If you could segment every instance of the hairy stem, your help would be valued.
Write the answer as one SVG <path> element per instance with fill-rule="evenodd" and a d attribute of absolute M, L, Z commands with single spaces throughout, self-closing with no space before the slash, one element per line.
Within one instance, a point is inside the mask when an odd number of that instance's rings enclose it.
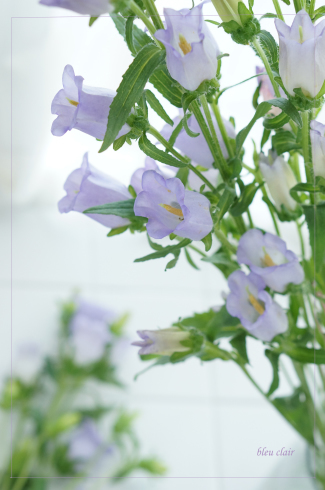
<path fill-rule="evenodd" d="M 156 29 L 164 29 L 164 26 L 157 9 L 154 1 L 152 0 L 143 0 L 143 5 L 144 3 L 145 8 L 149 14 Z"/>
<path fill-rule="evenodd" d="M 230 158 L 234 158 L 234 152 L 229 139 L 228 134 L 225 127 L 220 111 L 217 101 L 215 100 L 212 105 L 212 108 L 218 124 L 222 137 L 227 149 Z"/>
<path fill-rule="evenodd" d="M 159 48 L 161 48 L 161 46 L 159 42 L 155 39 L 154 34 L 156 30 L 155 26 L 154 26 L 150 20 L 143 11 L 136 3 L 134 0 L 131 0 L 129 4 L 130 9 L 132 10 L 135 15 L 139 17 L 148 29 L 153 38 L 153 39 Z"/>

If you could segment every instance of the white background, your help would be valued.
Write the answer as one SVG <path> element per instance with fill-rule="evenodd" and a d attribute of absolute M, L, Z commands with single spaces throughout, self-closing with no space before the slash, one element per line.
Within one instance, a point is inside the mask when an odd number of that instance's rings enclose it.
<path fill-rule="evenodd" d="M 0 372 L 2 376 L 10 370 L 11 250 L 12 242 L 12 321 L 14 346 L 23 341 L 36 341 L 45 352 L 49 351 L 57 328 L 58 303 L 77 289 L 86 297 L 122 313 L 129 310 L 131 316 L 128 326 L 129 340 L 134 340 L 138 329 L 166 328 L 177 319 L 222 303 L 221 293 L 228 288 L 218 269 L 198 261 L 201 271 L 194 271 L 182 257 L 175 269 L 164 273 L 165 259 L 135 265 L 132 260 L 149 253 L 145 236 L 128 234 L 108 239 L 104 227 L 79 214 L 59 215 L 56 202 L 63 196 L 62 187 L 67 175 L 80 164 L 85 150 L 90 152 L 90 162 L 128 185 L 132 172 L 143 164 L 145 158 L 136 145 L 98 155 L 99 142 L 75 130 L 60 138 L 51 136 L 51 100 L 60 88 L 63 69 L 66 64 L 72 64 L 76 74 L 84 76 L 85 84 L 116 89 L 131 60 L 126 46 L 109 18 L 101 18 L 89 29 L 87 18 L 75 17 L 72 12 L 40 6 L 34 0 L 19 0 L 13 5 L 7 0 L 0 22 L 1 70 L 1 157 L 0 168 L 1 192 L 0 225 L 1 229 L 0 274 L 2 341 Z M 220 361 L 202 364 L 195 358 L 183 364 L 153 369 L 134 382 L 132 376 L 146 366 L 138 360 L 136 348 L 127 348 L 121 364 L 123 378 L 129 385 L 128 405 L 141 413 L 137 425 L 145 452 L 155 454 L 165 461 L 171 477 L 203 477 L 200 479 L 128 480 L 122 487 L 128 489 L 145 488 L 164 490 L 201 489 L 310 489 L 309 480 L 270 480 L 257 477 L 308 476 L 304 443 L 234 366 Z M 222 30 L 210 25 L 221 50 L 231 55 L 223 61 L 222 87 L 229 86 L 253 75 L 258 61 L 250 47 L 235 45 Z M 254 113 L 251 102 L 256 85 L 255 79 L 226 93 L 220 101 L 223 117 L 235 116 L 237 130 L 243 129 Z M 271 379 L 271 370 L 257 342 L 251 340 L 249 347 L 252 371 L 263 388 L 267 389 Z M 12 20 L 13 83 L 12 88 L 13 188 L 12 229 L 10 210 L 10 17 L 17 17 Z M 275 450 L 283 447 L 295 449 L 294 457 L 285 460 L 275 457 L 256 457 L 260 446 Z M 273 231 L 266 206 L 261 201 L 252 209 L 255 224 Z M 281 229 L 291 249 L 300 253 L 295 228 L 286 223 Z M 166 6 L 178 9 L 191 6 L 190 0 L 158 1 L 159 10 Z M 256 0 L 255 6 L 256 15 L 274 11 L 272 1 Z M 204 11 L 208 18 L 219 20 L 211 4 L 206 4 Z M 260 143 L 262 124 L 256 126 L 250 136 Z M 252 143 L 247 141 L 245 162 L 251 165 Z M 158 130 L 164 125 L 154 113 L 151 120 Z M 276 38 L 272 20 L 264 20 L 263 28 L 270 28 Z M 177 109 L 165 103 L 169 116 L 177 115 Z M 280 2 L 284 13 L 294 10 Z M 285 382 L 279 394 L 289 392 Z"/>

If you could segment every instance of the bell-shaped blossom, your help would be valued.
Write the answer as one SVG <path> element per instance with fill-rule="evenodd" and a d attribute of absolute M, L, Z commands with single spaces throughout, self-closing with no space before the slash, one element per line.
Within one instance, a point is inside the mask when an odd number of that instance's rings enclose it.
<path fill-rule="evenodd" d="M 103 14 L 112 12 L 114 9 L 111 0 L 40 0 L 40 4 L 48 6 L 57 7 L 67 9 L 83 15 L 88 15 L 97 17 Z"/>
<path fill-rule="evenodd" d="M 223 22 L 229 22 L 233 20 L 237 22 L 240 25 L 242 25 L 241 19 L 238 12 L 238 5 L 241 0 L 211 0 L 216 10 L 220 17 Z"/>
<path fill-rule="evenodd" d="M 203 4 L 191 9 L 182 9 L 178 11 L 168 8 L 163 9 L 167 28 L 163 29 L 157 30 L 155 34 L 156 39 L 163 43 L 166 49 L 166 62 L 170 75 L 186 89 L 192 91 L 196 90 L 203 81 L 215 78 L 218 65 L 217 57 L 221 54 L 215 40 L 209 30 L 202 13 Z"/>
<path fill-rule="evenodd" d="M 106 174 L 98 170 L 89 163 L 87 152 L 84 156 L 81 167 L 73 171 L 68 177 L 64 185 L 64 189 L 67 194 L 59 201 L 58 206 L 60 213 L 66 213 L 73 211 L 82 212 L 89 208 L 113 202 L 126 200 L 132 197 L 127 188 L 122 184 Z M 129 220 L 118 216 L 111 215 L 91 214 L 85 215 L 109 228 L 116 228 L 129 224 Z"/>
<path fill-rule="evenodd" d="M 311 128 L 310 135 L 311 139 L 312 155 L 314 172 L 315 176 L 320 176 L 325 178 L 325 126 L 319 122 L 314 120 L 315 121 L 311 121 L 310 128 Z"/>
<path fill-rule="evenodd" d="M 279 37 L 279 46 L 280 50 L 279 59 L 279 70 L 284 86 L 291 96 L 295 96 L 294 89 L 301 88 L 304 95 L 314 98 L 321 91 L 325 78 L 325 21 L 320 22 L 318 25 L 314 26 L 309 16 L 305 10 L 301 10 L 296 16 L 291 27 L 287 26 L 281 19 L 275 19 L 275 23 Z"/>
<path fill-rule="evenodd" d="M 74 353 L 74 359 L 79 364 L 85 364 L 98 361 L 104 355 L 106 346 L 110 342 L 111 338 L 109 330 L 109 324 L 113 322 L 116 317 L 114 313 L 107 309 L 80 299 L 78 303 L 76 311 L 70 323 L 71 343 Z"/>
<path fill-rule="evenodd" d="M 110 106 L 116 94 L 116 92 L 101 88 L 90 87 L 83 85 L 83 77 L 79 76 L 75 76 L 72 66 L 67 65 L 64 70 L 62 79 L 63 87 L 55 96 L 52 102 L 51 112 L 58 116 L 52 124 L 51 132 L 55 136 L 63 136 L 68 130 L 77 129 L 100 140 L 103 140 L 107 129 L 107 123 Z M 119 133 L 117 138 L 129 132 L 130 128 L 126 123 Z"/>
<path fill-rule="evenodd" d="M 189 350 L 189 348 L 181 344 L 181 342 L 190 338 L 189 332 L 183 331 L 176 327 L 170 327 L 172 328 L 157 330 L 148 330 L 136 331 L 141 339 L 141 340 L 133 342 L 132 345 L 140 347 L 139 355 L 143 355 L 152 354 L 169 356 L 176 352 L 184 352 Z"/>
<path fill-rule="evenodd" d="M 113 446 L 106 445 L 92 419 L 85 419 L 71 436 L 68 445 L 68 454 L 70 459 L 84 464 L 96 457 L 110 454 L 113 450 Z"/>
<path fill-rule="evenodd" d="M 148 234 L 153 238 L 159 239 L 174 233 L 180 236 L 194 240 L 201 240 L 211 231 L 213 224 L 210 212 L 210 202 L 205 196 L 197 192 L 185 190 L 183 183 L 177 178 L 166 179 L 155 171 L 150 170 L 143 173 L 142 186 L 143 191 L 139 193 L 135 201 L 134 210 L 136 216 L 148 217 L 148 222 L 146 225 Z"/>
<path fill-rule="evenodd" d="M 174 167 L 163 168 L 161 169 L 158 165 L 155 160 L 150 157 L 146 157 L 144 167 L 139 168 L 132 174 L 130 183 L 138 195 L 142 190 L 142 179 L 144 172 L 150 170 L 154 170 L 165 178 L 169 178 L 175 175 L 178 169 Z"/>
<path fill-rule="evenodd" d="M 227 298 L 226 307 L 230 315 L 238 318 L 245 329 L 255 337 L 264 341 L 270 341 L 277 335 L 286 331 L 288 327 L 288 320 L 285 312 L 272 298 L 264 289 L 265 283 L 262 277 L 252 273 L 247 276 L 244 272 L 237 270 L 230 275 L 228 279 L 228 285 L 231 291 Z"/>
<path fill-rule="evenodd" d="M 262 153 L 260 157 L 260 170 L 266 182 L 269 191 L 277 209 L 280 211 L 283 204 L 289 211 L 294 211 L 297 207 L 297 202 L 290 196 L 290 189 L 297 185 L 297 180 L 289 164 L 284 160 L 283 156 L 278 156 L 274 155 L 270 152 L 268 158 Z"/>
<path fill-rule="evenodd" d="M 214 159 L 207 143 L 202 133 L 196 118 L 192 114 L 187 121 L 190 129 L 195 133 L 199 133 L 199 136 L 193 138 L 189 136 L 183 127 L 176 139 L 174 146 L 176 148 L 191 159 L 195 163 L 208 169 L 213 168 Z M 229 155 L 226 146 L 224 142 L 216 120 L 214 115 L 211 111 L 212 118 L 223 156 L 228 159 Z M 223 119 L 224 124 L 229 138 L 234 139 L 236 138 L 236 133 L 232 124 L 228 120 Z M 168 140 L 171 135 L 173 130 L 170 125 L 166 124 L 161 131 L 163 137 Z M 174 119 L 174 128 L 178 124 L 183 116 L 182 114 Z"/>
<path fill-rule="evenodd" d="M 255 229 L 251 229 L 242 236 L 239 242 L 237 253 L 237 259 L 239 263 L 248 265 L 253 273 L 263 278 L 265 284 L 275 291 L 283 293 L 290 283 L 299 284 L 303 282 L 304 278 L 304 272 L 296 255 L 292 251 L 287 250 L 286 243 L 279 237 L 269 233 L 264 234 L 259 230 Z"/>

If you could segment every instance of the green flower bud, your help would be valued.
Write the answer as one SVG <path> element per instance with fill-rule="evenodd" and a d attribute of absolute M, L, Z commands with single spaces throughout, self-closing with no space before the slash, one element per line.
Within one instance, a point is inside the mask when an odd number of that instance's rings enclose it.
<path fill-rule="evenodd" d="M 229 22 L 232 20 L 236 21 L 241 27 L 242 25 L 241 19 L 238 11 L 238 5 L 241 0 L 212 0 L 212 2 L 223 22 Z"/>

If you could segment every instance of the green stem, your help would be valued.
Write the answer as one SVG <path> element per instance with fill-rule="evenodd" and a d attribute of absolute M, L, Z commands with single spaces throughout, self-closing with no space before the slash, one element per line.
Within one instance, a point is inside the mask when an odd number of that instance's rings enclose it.
<path fill-rule="evenodd" d="M 219 106 L 216 100 L 212 103 L 212 108 L 218 124 L 222 137 L 227 149 L 230 158 L 234 158 L 234 152 L 229 139 L 220 111 Z"/>
<path fill-rule="evenodd" d="M 284 18 L 282 13 L 281 8 L 279 4 L 278 0 L 273 0 L 273 2 L 278 18 L 282 20 L 283 22 L 284 20 Z"/>
<path fill-rule="evenodd" d="M 190 107 L 198 123 L 204 137 L 208 145 L 213 157 L 214 161 L 218 168 L 220 172 L 221 176 L 224 181 L 227 181 L 228 179 L 227 165 L 221 152 L 218 151 L 218 146 L 220 150 L 219 141 L 217 147 L 215 142 L 210 133 L 209 128 L 201 112 L 201 110 L 197 100 L 196 100 L 191 103 Z M 209 113 L 211 118 L 210 111 Z"/>
<path fill-rule="evenodd" d="M 251 230 L 252 229 L 254 228 L 254 225 L 251 214 L 249 209 L 247 209 L 247 214 Z"/>
<path fill-rule="evenodd" d="M 153 39 L 159 48 L 161 48 L 161 46 L 154 36 L 156 29 L 150 20 L 143 11 L 136 3 L 134 0 L 131 0 L 129 4 L 130 9 L 132 10 L 135 15 L 139 17 L 148 29 L 148 30 L 153 37 Z"/>
<path fill-rule="evenodd" d="M 311 160 L 310 155 L 310 146 L 309 123 L 309 115 L 308 111 L 305 111 L 301 113 L 303 125 L 302 130 L 302 145 L 304 161 L 306 174 L 306 178 L 307 182 L 312 182 L 312 177 L 310 165 Z"/>
<path fill-rule="evenodd" d="M 218 229 L 215 226 L 214 231 L 214 232 L 217 238 L 223 246 L 227 248 L 232 254 L 236 254 L 237 250 L 237 248 L 229 242 L 229 241 L 222 231 Z"/>
<path fill-rule="evenodd" d="M 161 19 L 155 4 L 153 0 L 143 0 L 143 1 L 145 8 L 151 17 L 151 18 L 156 29 L 165 29 L 164 25 Z"/>
<path fill-rule="evenodd" d="M 278 86 L 274 79 L 274 76 L 270 65 L 261 45 L 257 37 L 255 37 L 252 42 L 251 44 L 253 45 L 263 62 L 264 66 L 272 84 L 276 97 L 281 97 L 280 91 Z"/>
<path fill-rule="evenodd" d="M 315 9 L 315 6 L 316 0 L 311 0 L 310 3 L 309 10 L 309 14 L 311 18 L 313 17 Z"/>
<path fill-rule="evenodd" d="M 301 249 L 302 258 L 304 261 L 305 255 L 305 249 L 304 242 L 301 229 L 301 225 L 296 220 L 296 224 L 299 237 L 300 241 Z"/>
<path fill-rule="evenodd" d="M 242 236 L 247 230 L 246 229 L 246 226 L 244 220 L 242 216 L 237 216 L 239 217 L 234 217 L 234 219 L 238 228 L 238 230 Z"/>
<path fill-rule="evenodd" d="M 304 0 L 294 0 L 294 6 L 297 14 L 300 10 L 304 9 Z"/>
<path fill-rule="evenodd" d="M 154 127 L 150 126 L 148 133 L 149 133 L 156 137 L 159 142 L 171 153 L 181 161 L 186 164 L 187 164 L 188 168 L 194 172 L 210 189 L 210 190 L 214 191 L 215 189 L 213 185 L 211 183 L 196 167 L 191 164 L 189 158 L 183 156 L 178 152 L 174 148 L 170 143 L 166 140 L 162 136 Z"/>

